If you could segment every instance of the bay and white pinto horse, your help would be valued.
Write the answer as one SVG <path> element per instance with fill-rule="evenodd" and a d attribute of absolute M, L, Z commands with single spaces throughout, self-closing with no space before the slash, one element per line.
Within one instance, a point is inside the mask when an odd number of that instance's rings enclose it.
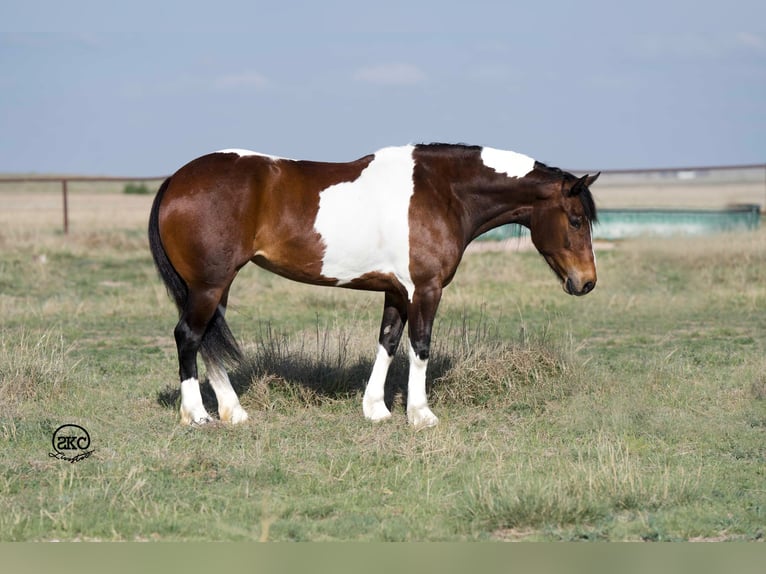
<path fill-rule="evenodd" d="M 533 243 L 560 280 L 567 294 L 586 295 L 596 284 L 596 267 L 591 242 L 591 226 L 597 215 L 589 187 L 599 175 L 579 178 L 518 153 L 477 146 L 430 144 L 386 148 L 349 163 L 332 163 L 289 160 L 242 150 L 222 150 L 191 161 L 163 183 L 154 200 L 149 223 L 150 248 L 159 273 L 179 309 L 180 319 L 174 331 L 180 367 L 182 423 L 197 425 L 212 421 L 201 400 L 196 355 L 201 352 L 222 420 L 237 424 L 247 419 L 225 371 L 242 357 L 224 318 L 230 287 L 240 268 L 250 261 L 283 277 L 305 283 L 384 292 L 385 300 L 377 355 L 361 404 L 366 418 L 376 422 L 392 416 L 384 401 L 384 386 L 388 370 L 405 327 L 409 321 L 407 419 L 417 429 L 439 422 L 428 406 L 425 383 L 433 321 L 445 286 L 451 282 L 467 245 L 479 235 L 502 224 L 517 223 L 530 228 Z"/>

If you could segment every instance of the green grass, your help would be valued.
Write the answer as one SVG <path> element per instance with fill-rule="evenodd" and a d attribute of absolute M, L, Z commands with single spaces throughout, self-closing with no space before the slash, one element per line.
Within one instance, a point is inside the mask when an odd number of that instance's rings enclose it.
<path fill-rule="evenodd" d="M 244 425 L 190 429 L 179 426 L 177 368 L 172 331 L 177 316 L 151 264 L 142 230 L 71 235 L 14 233 L 0 237 L 0 436 L 3 458 L 0 474 L 0 540 L 762 540 L 766 514 L 766 232 L 709 238 L 625 242 L 598 254 L 600 284 L 592 294 L 578 299 L 565 295 L 539 255 L 523 252 L 468 254 L 439 308 L 429 375 L 432 408 L 442 421 L 438 427 L 416 433 L 407 425 L 402 398 L 407 366 L 402 352 L 390 373 L 393 420 L 372 426 L 361 415 L 361 394 L 374 357 L 382 295 L 292 284 L 253 266 L 244 269 L 232 289 L 229 321 L 245 350 L 246 362 L 232 377 L 251 419 Z M 78 423 L 89 430 L 96 453 L 75 465 L 48 457 L 52 432 L 63 423 Z M 214 397 L 206 387 L 203 396 L 214 411 Z"/>

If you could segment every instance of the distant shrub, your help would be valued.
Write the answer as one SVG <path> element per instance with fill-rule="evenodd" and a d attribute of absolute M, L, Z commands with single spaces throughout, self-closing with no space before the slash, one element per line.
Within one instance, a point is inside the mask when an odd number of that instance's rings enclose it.
<path fill-rule="evenodd" d="M 129 183 L 124 186 L 123 192 L 124 194 L 145 195 L 150 193 L 149 188 L 144 184 Z"/>

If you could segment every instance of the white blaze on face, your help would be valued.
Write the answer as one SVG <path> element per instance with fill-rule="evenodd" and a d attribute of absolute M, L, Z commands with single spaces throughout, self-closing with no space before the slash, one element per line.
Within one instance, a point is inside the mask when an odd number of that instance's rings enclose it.
<path fill-rule="evenodd" d="M 487 147 L 483 147 L 481 154 L 481 158 L 484 165 L 493 169 L 497 172 L 506 174 L 509 177 L 522 178 L 534 169 L 535 160 L 525 155 L 516 152 L 500 150 Z"/>
<path fill-rule="evenodd" d="M 337 279 L 339 284 L 345 284 L 368 273 L 376 272 L 393 275 L 407 289 L 408 297 L 412 298 L 414 287 L 409 270 L 409 204 L 413 192 L 414 146 L 384 148 L 376 153 L 374 158 L 355 181 L 336 184 L 320 192 L 319 209 L 314 226 L 323 239 L 325 250 L 321 272 L 324 277 Z"/>

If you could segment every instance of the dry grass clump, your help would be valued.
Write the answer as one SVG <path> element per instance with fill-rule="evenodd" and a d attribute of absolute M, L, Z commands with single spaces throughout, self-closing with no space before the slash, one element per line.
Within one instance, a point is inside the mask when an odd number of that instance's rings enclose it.
<path fill-rule="evenodd" d="M 430 395 L 434 402 L 449 403 L 464 406 L 487 406 L 498 407 L 509 406 L 514 409 L 531 409 L 536 410 L 550 400 L 555 400 L 568 394 L 575 369 L 568 357 L 568 353 L 550 341 L 546 329 L 534 337 L 529 337 L 523 326 L 518 339 L 511 340 L 499 333 L 498 326 L 486 318 L 483 312 L 473 324 L 465 316 L 459 324 L 448 326 L 446 333 L 440 333 L 432 355 L 434 364 L 429 377 L 431 382 Z"/>
<path fill-rule="evenodd" d="M 529 408 L 536 410 L 548 401 L 560 398 L 569 392 L 570 385 L 566 384 L 566 375 L 573 370 L 558 352 L 543 344 L 535 343 L 487 343 L 464 354 L 450 357 L 452 366 L 433 381 L 431 396 L 435 402 L 449 403 L 467 406 L 495 406 L 508 403 L 515 408 Z"/>
<path fill-rule="evenodd" d="M 755 379 L 752 383 L 750 389 L 750 394 L 753 399 L 758 400 L 766 400 L 766 374 L 762 374 Z"/>
<path fill-rule="evenodd" d="M 234 376 L 232 383 L 247 395 L 242 399 L 257 409 L 270 410 L 284 403 L 318 405 L 354 394 L 363 388 L 372 364 L 372 358 L 353 345 L 349 331 L 317 324 L 313 333 L 306 331 L 292 337 L 275 331 L 270 323 L 261 324 L 253 349 L 246 350 L 245 362 Z"/>
<path fill-rule="evenodd" d="M 66 363 L 69 350 L 65 345 L 62 335 L 49 331 L 39 335 L 23 331 L 16 337 L 11 337 L 9 332 L 3 330 L 0 334 L 0 406 L 7 408 L 17 405 L 21 402 L 49 396 L 59 390 L 65 381 L 67 372 L 72 367 Z"/>

